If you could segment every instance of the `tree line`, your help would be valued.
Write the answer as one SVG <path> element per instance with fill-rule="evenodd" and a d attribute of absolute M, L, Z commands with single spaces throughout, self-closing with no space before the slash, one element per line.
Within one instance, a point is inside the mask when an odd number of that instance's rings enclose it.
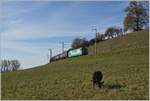
<path fill-rule="evenodd" d="M 21 64 L 20 63 L 18 60 L 1 60 L 0 62 L 1 72 L 6 72 L 15 71 L 19 69 Z"/>
<path fill-rule="evenodd" d="M 89 41 L 84 38 L 75 38 L 72 43 L 72 49 L 75 49 L 81 47 L 88 47 L 90 45 L 94 44 L 96 39 L 96 43 L 97 42 L 100 42 L 106 39 L 106 38 L 109 39 L 119 36 L 123 35 L 128 31 L 132 32 L 137 31 L 143 30 L 145 29 L 149 29 L 149 2 L 147 1 L 130 1 L 128 6 L 126 7 L 124 11 L 126 14 L 125 18 L 124 19 L 123 24 L 124 28 L 122 28 L 115 26 L 111 26 L 107 28 L 104 34 L 101 34 L 97 33 L 96 38 L 97 39 L 94 38 L 90 40 Z"/>

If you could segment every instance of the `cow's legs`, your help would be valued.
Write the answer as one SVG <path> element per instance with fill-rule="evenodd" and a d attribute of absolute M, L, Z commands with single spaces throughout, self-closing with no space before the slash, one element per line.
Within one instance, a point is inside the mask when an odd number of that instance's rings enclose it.
<path fill-rule="evenodd" d="M 102 82 L 98 82 L 98 85 L 100 89 L 103 85 L 104 81 Z"/>
<path fill-rule="evenodd" d="M 101 88 L 101 82 L 98 82 L 98 87 Z"/>

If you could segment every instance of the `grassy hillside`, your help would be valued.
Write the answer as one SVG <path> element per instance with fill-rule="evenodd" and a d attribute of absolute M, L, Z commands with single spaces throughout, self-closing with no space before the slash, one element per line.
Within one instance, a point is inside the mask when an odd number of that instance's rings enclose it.
<path fill-rule="evenodd" d="M 127 35 L 118 37 L 110 40 L 104 41 L 98 44 L 98 55 L 96 56 L 92 55 L 94 47 L 93 46 L 89 47 L 90 55 L 73 58 L 62 60 L 49 64 L 35 68 L 31 69 L 14 72 L 8 73 L 3 73 L 1 77 L 2 81 L 2 86 L 1 84 L 2 89 L 1 94 L 2 99 L 94 99 L 148 99 L 148 75 L 149 77 L 148 68 L 148 31 L 138 31 L 140 32 L 131 33 Z M 105 80 L 104 86 L 100 89 L 92 89 L 91 77 L 93 72 L 97 70 L 101 70 L 104 76 L 104 82 Z"/>

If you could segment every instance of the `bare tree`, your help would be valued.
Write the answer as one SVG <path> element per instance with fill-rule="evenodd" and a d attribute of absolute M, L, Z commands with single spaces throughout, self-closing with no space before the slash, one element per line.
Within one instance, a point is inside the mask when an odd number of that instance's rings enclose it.
<path fill-rule="evenodd" d="M 120 28 L 115 26 L 113 27 L 109 27 L 105 32 L 105 36 L 109 38 L 113 38 L 115 36 L 123 35 L 123 30 Z"/>
<path fill-rule="evenodd" d="M 76 49 L 76 48 L 89 46 L 89 42 L 84 38 L 83 39 L 77 38 L 76 37 L 73 41 L 72 45 L 72 49 Z"/>
<path fill-rule="evenodd" d="M 19 69 L 20 65 L 19 61 L 17 60 L 12 60 L 11 63 L 12 71 L 15 71 Z"/>
<path fill-rule="evenodd" d="M 14 71 L 18 70 L 20 68 L 20 64 L 18 60 L 1 60 L 0 62 L 1 72 L 5 72 Z"/>

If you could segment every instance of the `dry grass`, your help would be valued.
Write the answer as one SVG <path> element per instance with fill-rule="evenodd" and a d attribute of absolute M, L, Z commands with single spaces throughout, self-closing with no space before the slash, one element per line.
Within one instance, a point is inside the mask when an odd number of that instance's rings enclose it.
<path fill-rule="evenodd" d="M 148 99 L 148 75 L 149 77 L 148 68 L 148 31 L 140 31 L 142 32 L 137 32 L 129 34 L 130 35 L 123 36 L 110 40 L 99 43 L 98 48 L 98 54 L 96 57 L 92 55 L 73 58 L 63 60 L 59 61 L 32 69 L 8 73 L 2 73 L 2 89 L 1 93 L 2 95 L 2 99 L 61 99 L 94 99 L 92 100 L 99 99 L 108 99 L 106 100 L 115 99 Z M 100 89 L 93 90 L 91 80 L 92 73 L 96 70 L 101 70 L 104 76 L 104 82 L 105 80 L 104 86 Z M 92 52 L 93 46 L 88 49 Z"/>

